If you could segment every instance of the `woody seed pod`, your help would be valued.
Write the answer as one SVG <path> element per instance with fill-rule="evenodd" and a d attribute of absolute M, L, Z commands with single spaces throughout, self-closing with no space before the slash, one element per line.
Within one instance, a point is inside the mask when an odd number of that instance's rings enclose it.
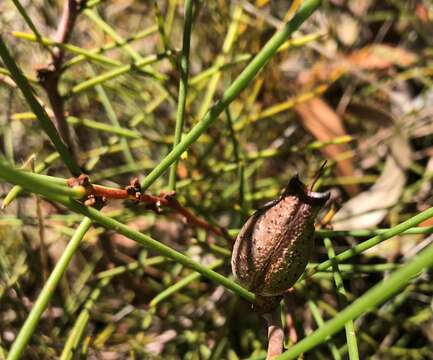
<path fill-rule="evenodd" d="M 329 198 L 330 193 L 320 193 L 311 191 L 299 180 L 298 176 L 293 176 L 280 198 L 266 205 L 254 213 L 243 226 L 234 245 L 231 262 L 233 274 L 239 283 L 257 295 L 264 296 L 276 296 L 281 295 L 290 289 L 304 271 L 309 259 L 314 243 L 314 221 L 320 209 Z"/>

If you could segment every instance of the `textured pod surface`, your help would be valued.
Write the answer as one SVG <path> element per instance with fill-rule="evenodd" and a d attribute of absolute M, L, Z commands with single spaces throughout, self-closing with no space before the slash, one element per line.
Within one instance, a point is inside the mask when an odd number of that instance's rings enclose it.
<path fill-rule="evenodd" d="M 232 271 L 238 282 L 251 291 L 261 296 L 275 296 L 283 294 L 293 285 L 303 272 L 307 264 L 314 245 L 314 222 L 318 212 L 329 198 L 329 193 L 318 193 L 309 191 L 296 175 L 290 181 L 280 198 L 266 205 L 250 217 L 241 229 L 234 246 L 232 256 Z"/>

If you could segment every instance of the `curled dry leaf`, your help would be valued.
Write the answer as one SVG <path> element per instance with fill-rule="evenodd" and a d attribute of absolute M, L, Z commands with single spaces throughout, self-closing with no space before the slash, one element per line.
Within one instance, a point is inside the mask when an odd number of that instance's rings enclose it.
<path fill-rule="evenodd" d="M 416 54 L 403 48 L 384 44 L 374 44 L 354 51 L 348 54 L 340 55 L 331 61 L 326 59 L 318 63 L 312 69 L 300 73 L 298 80 L 301 84 L 314 84 L 317 86 L 317 82 L 333 82 L 341 76 L 347 73 L 361 71 L 385 70 L 394 66 L 405 67 L 411 66 L 416 62 L 418 58 Z"/>
<path fill-rule="evenodd" d="M 384 169 L 382 173 L 375 184 L 368 190 L 359 194 L 344 204 L 342 208 L 338 211 L 333 220 L 333 226 L 336 230 L 345 229 L 349 230 L 354 229 L 370 228 L 379 224 L 387 214 L 388 208 L 394 206 L 398 201 L 404 189 L 406 178 L 405 172 L 411 161 L 411 151 L 407 139 L 401 134 L 397 134 L 392 138 L 386 160 Z"/>

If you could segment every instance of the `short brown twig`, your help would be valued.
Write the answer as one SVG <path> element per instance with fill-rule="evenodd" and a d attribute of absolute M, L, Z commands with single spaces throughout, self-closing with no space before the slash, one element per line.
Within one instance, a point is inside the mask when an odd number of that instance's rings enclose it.
<path fill-rule="evenodd" d="M 266 360 L 271 360 L 276 356 L 281 354 L 283 350 L 284 342 L 284 333 L 281 321 L 280 310 L 279 306 L 271 313 L 265 314 L 262 316 L 266 319 L 268 328 L 268 347 Z"/>
<path fill-rule="evenodd" d="M 138 179 L 134 178 L 129 185 L 122 189 L 103 186 L 91 183 L 87 175 L 82 174 L 77 178 L 69 178 L 68 185 L 72 187 L 79 185 L 86 189 L 86 197 L 83 202 L 89 206 L 94 204 L 95 200 L 99 199 L 103 202 L 109 199 L 128 199 L 138 203 L 145 203 L 147 208 L 161 214 L 164 208 L 168 208 L 179 214 L 190 224 L 194 226 L 199 227 L 216 235 L 223 237 L 232 243 L 232 239 L 225 229 L 214 225 L 199 217 L 182 205 L 179 202 L 175 197 L 177 192 L 173 191 L 164 192 L 159 195 L 145 194 L 141 192 L 141 188 Z"/>

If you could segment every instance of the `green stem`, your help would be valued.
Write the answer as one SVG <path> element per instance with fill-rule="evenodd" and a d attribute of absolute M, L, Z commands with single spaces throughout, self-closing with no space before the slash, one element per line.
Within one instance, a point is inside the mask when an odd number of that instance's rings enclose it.
<path fill-rule="evenodd" d="M 318 328 L 322 327 L 325 323 L 322 316 L 321 317 L 320 311 L 317 305 L 314 301 L 310 299 L 307 302 L 308 305 L 314 320 L 318 326 Z M 334 342 L 331 341 L 330 342 L 328 338 L 326 343 L 332 355 L 334 360 L 341 360 L 341 356 Z"/>
<path fill-rule="evenodd" d="M 118 118 L 110 101 L 102 85 L 96 85 L 95 88 L 97 94 L 105 110 L 110 121 L 115 128 L 120 128 L 120 124 Z M 135 161 L 132 153 L 129 147 L 127 139 L 121 137 L 120 142 L 125 160 L 130 166 L 134 167 Z M 92 67 L 89 65 L 92 75 L 96 76 L 96 74 Z"/>
<path fill-rule="evenodd" d="M 333 248 L 332 244 L 329 238 L 325 238 L 324 241 L 325 248 L 327 249 L 329 259 L 334 263 L 332 265 L 333 269 L 334 281 L 339 298 L 341 307 L 346 307 L 348 303 L 347 296 L 342 277 L 339 269 L 339 265 L 334 260 L 335 256 L 335 252 Z M 349 356 L 349 360 L 359 360 L 359 355 L 357 342 L 355 328 L 353 320 L 349 320 L 345 325 L 346 336 Z"/>
<path fill-rule="evenodd" d="M 19 0 L 12 0 L 12 1 L 17 9 L 24 19 L 26 23 L 30 28 L 34 34 L 35 36 L 36 42 L 37 40 L 40 44 L 44 45 L 42 41 L 42 37 L 40 33 L 37 29 L 30 17 L 27 13 L 25 9 L 22 5 Z"/>
<path fill-rule="evenodd" d="M 81 170 L 68 149 L 62 141 L 56 129 L 45 110 L 40 104 L 36 98 L 33 89 L 19 68 L 10 54 L 5 44 L 1 35 L 0 36 L 0 56 L 10 72 L 12 77 L 22 92 L 28 104 L 36 115 L 43 129 L 50 139 L 59 153 L 63 161 L 70 171 L 73 176 L 78 176 L 81 174 Z"/>
<path fill-rule="evenodd" d="M 68 116 L 67 120 L 69 124 L 74 125 L 80 125 L 99 131 L 107 132 L 113 134 L 118 135 L 124 138 L 140 139 L 142 138 L 139 132 L 134 130 L 118 126 L 115 126 L 93 120 L 85 118 L 79 118 L 72 116 Z M 123 149 L 122 145 L 118 145 L 120 146 L 119 152 Z M 143 145 L 141 142 L 141 146 Z"/>
<path fill-rule="evenodd" d="M 66 180 L 59 178 L 55 178 L 50 176 L 32 173 L 27 171 L 19 170 L 8 167 L 0 166 L 0 169 L 4 169 L 5 173 L 1 174 L 1 177 L 13 183 L 15 183 L 13 179 L 15 173 L 19 173 L 21 181 L 24 185 L 23 187 L 28 191 L 38 193 L 47 191 L 54 195 L 65 196 L 80 199 L 87 193 L 84 187 L 80 186 L 72 188 L 60 185 Z M 0 164 L 4 161 L 0 155 Z"/>
<path fill-rule="evenodd" d="M 87 218 L 84 218 L 71 239 L 62 255 L 45 284 L 32 309 L 20 331 L 8 355 L 7 360 L 17 360 L 21 358 L 21 355 L 29 341 L 37 326 L 43 313 L 52 297 L 57 286 L 68 266 L 81 241 L 91 224 L 91 220 Z"/>
<path fill-rule="evenodd" d="M 157 26 L 152 26 L 147 28 L 125 39 L 125 43 L 129 43 L 136 40 L 142 39 L 152 34 L 157 31 Z M 100 54 L 119 47 L 123 45 L 123 44 L 117 42 L 113 42 L 103 46 L 99 48 L 88 50 L 92 54 Z M 68 68 L 81 62 L 87 58 L 84 54 L 83 55 L 79 55 L 73 58 L 64 64 L 64 68 Z M 116 59 L 112 61 L 117 61 Z"/>
<path fill-rule="evenodd" d="M 56 151 L 45 158 L 42 162 L 37 164 L 34 169 L 35 174 L 36 173 L 40 173 L 43 171 L 55 161 L 59 158 L 59 155 Z M 7 207 L 15 198 L 17 198 L 22 191 L 22 187 L 18 186 L 14 186 L 8 193 L 4 198 L 1 206 L 3 209 Z"/>
<path fill-rule="evenodd" d="M 350 305 L 340 312 L 331 320 L 327 322 L 323 326 L 295 345 L 289 350 L 274 359 L 281 360 L 295 359 L 303 353 L 324 342 L 328 336 L 335 334 L 343 328 L 348 321 L 353 320 L 373 309 L 388 299 L 406 286 L 409 281 L 423 270 L 433 266 L 433 245 L 431 245 L 419 254 L 410 262 L 406 264 L 400 269 L 391 274 L 387 279 L 376 285 L 366 293 Z"/>
<path fill-rule="evenodd" d="M 198 139 L 229 105 L 247 86 L 255 76 L 266 64 L 290 35 L 321 5 L 321 0 L 305 0 L 303 5 L 299 10 L 296 16 L 271 38 L 261 50 L 234 81 L 224 93 L 221 99 L 213 106 L 209 110 L 203 119 L 193 127 L 189 133 L 183 137 L 182 141 L 153 169 L 143 181 L 142 185 L 143 191 L 151 185 L 166 171 L 168 167 L 178 159 L 185 150 Z"/>
<path fill-rule="evenodd" d="M 90 318 L 90 311 L 94 304 L 98 299 L 103 288 L 109 284 L 112 278 L 125 272 L 134 270 L 141 266 L 151 266 L 165 261 L 165 259 L 161 257 L 152 257 L 154 258 L 147 259 L 142 262 L 138 261 L 129 264 L 104 271 L 98 274 L 96 278 L 99 280 L 95 287 L 90 294 L 87 299 L 69 334 L 61 355 L 60 360 L 68 360 L 72 359 L 77 350 L 80 341 Z"/>
<path fill-rule="evenodd" d="M 72 359 L 76 351 L 90 317 L 90 310 L 98 299 L 101 293 L 103 288 L 109 284 L 111 278 L 104 278 L 98 282 L 97 286 L 93 289 L 87 301 L 85 302 L 84 307 L 77 318 L 71 331 L 69 334 L 61 355 L 59 360 L 68 360 Z"/>
<path fill-rule="evenodd" d="M 192 25 L 192 16 L 193 0 L 186 0 L 184 5 L 185 19 L 183 38 L 183 46 L 179 64 L 180 72 L 179 92 L 175 131 L 173 147 L 174 148 L 178 145 L 181 140 L 185 114 L 185 108 L 187 92 L 189 71 L 189 63 L 190 41 Z M 172 164 L 169 177 L 169 188 L 172 190 L 176 190 L 176 177 L 178 162 L 178 160 Z"/>
<path fill-rule="evenodd" d="M 168 297 L 179 291 L 194 281 L 201 277 L 201 273 L 192 273 L 181 280 L 170 286 L 162 291 L 149 302 L 149 307 L 153 308 L 157 306 L 157 305 Z M 218 260 L 209 265 L 209 269 L 213 269 L 222 265 L 224 261 Z"/>
<path fill-rule="evenodd" d="M 335 261 L 339 263 L 343 262 L 355 256 L 360 254 L 382 242 L 388 239 L 400 234 L 409 229 L 416 227 L 420 223 L 433 217 L 433 207 L 420 213 L 390 229 L 376 236 L 359 244 L 354 247 L 335 256 Z M 302 278 L 310 277 L 310 276 L 319 271 L 323 271 L 332 266 L 332 260 L 328 260 L 321 263 L 316 267 L 307 271 Z"/>
<path fill-rule="evenodd" d="M 133 49 L 133 47 L 124 39 L 107 23 L 101 18 L 95 10 L 85 9 L 84 14 L 92 20 L 95 24 L 98 27 L 112 38 L 116 43 L 121 44 L 119 48 L 123 48 L 128 55 L 136 62 L 142 61 L 143 59 L 139 53 Z M 166 77 L 156 71 L 150 67 L 146 67 L 146 71 L 160 81 L 164 81 Z"/>
<path fill-rule="evenodd" d="M 229 26 L 223 43 L 222 54 L 218 55 L 213 66 L 213 67 L 217 68 L 221 68 L 226 61 L 227 56 L 231 50 L 237 34 L 240 21 L 243 11 L 243 7 L 239 4 L 234 8 L 231 22 Z M 200 107 L 198 111 L 197 118 L 201 119 L 205 116 L 207 111 L 208 111 L 214 97 L 221 75 L 221 71 L 216 71 L 212 76 L 207 85 L 206 91 L 201 101 Z"/>
<path fill-rule="evenodd" d="M 316 237 L 324 238 L 329 237 L 345 237 L 349 236 L 354 237 L 366 237 L 384 234 L 390 230 L 389 228 L 385 229 L 363 230 L 332 230 L 320 229 L 315 232 Z M 432 234 L 433 232 L 433 226 L 426 227 L 417 227 L 411 228 L 401 233 L 401 235 Z"/>
<path fill-rule="evenodd" d="M 151 64 L 160 60 L 166 56 L 166 54 L 153 54 L 143 58 L 139 61 L 133 64 L 121 66 L 112 70 L 105 72 L 102 74 L 82 82 L 77 85 L 73 87 L 69 93 L 65 94 L 65 97 L 68 97 L 72 95 L 77 94 L 81 92 L 110 80 L 134 70 L 139 69 L 147 65 Z"/>
<path fill-rule="evenodd" d="M 85 59 L 87 59 L 104 64 L 114 66 L 121 66 L 122 64 L 121 62 L 88 50 L 79 47 L 71 44 L 57 42 L 49 38 L 43 37 L 40 40 L 41 43 L 46 46 L 56 46 L 75 54 L 80 54 L 77 56 L 81 56 Z M 14 37 L 31 41 L 36 41 L 37 39 L 35 35 L 17 31 L 11 32 Z"/>

